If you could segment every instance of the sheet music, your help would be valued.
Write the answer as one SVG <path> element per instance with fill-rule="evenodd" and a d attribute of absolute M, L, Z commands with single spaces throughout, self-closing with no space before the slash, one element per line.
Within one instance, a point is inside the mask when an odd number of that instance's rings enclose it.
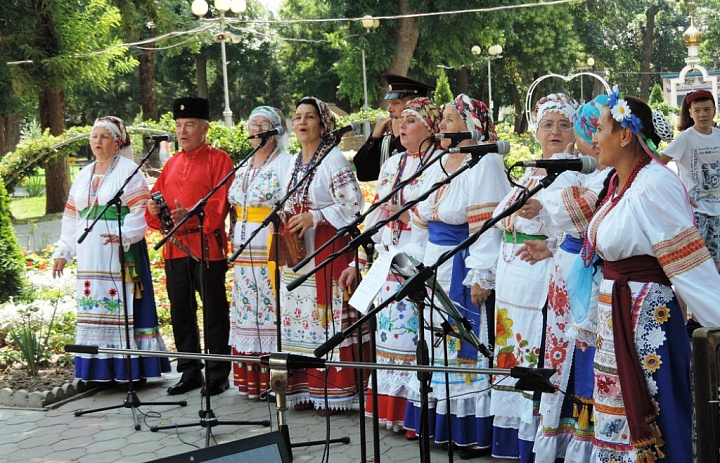
<path fill-rule="evenodd" d="M 353 307 L 362 313 L 365 314 L 379 292 L 385 282 L 391 267 L 401 270 L 407 270 L 409 261 L 406 255 L 399 249 L 391 245 L 386 252 L 381 252 L 355 291 L 348 303 Z M 402 274 L 407 275 L 406 271 L 401 271 Z"/>

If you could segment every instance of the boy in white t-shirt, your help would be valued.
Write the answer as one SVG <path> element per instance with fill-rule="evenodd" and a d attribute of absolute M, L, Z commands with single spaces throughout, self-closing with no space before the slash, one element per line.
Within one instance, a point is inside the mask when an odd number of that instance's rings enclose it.
<path fill-rule="evenodd" d="M 712 93 L 705 90 L 697 90 L 687 95 L 683 103 L 678 128 L 682 132 L 662 151 L 660 159 L 665 163 L 672 160 L 677 163 L 679 176 L 687 189 L 693 206 L 698 228 L 719 270 L 720 270 L 720 129 L 714 127 L 713 120 L 716 114 L 716 104 Z"/>

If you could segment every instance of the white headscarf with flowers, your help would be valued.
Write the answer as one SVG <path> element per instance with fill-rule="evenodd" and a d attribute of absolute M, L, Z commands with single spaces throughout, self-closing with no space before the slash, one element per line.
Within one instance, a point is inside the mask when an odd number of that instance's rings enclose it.
<path fill-rule="evenodd" d="M 114 116 L 107 116 L 96 119 L 92 129 L 93 131 L 99 127 L 107 129 L 114 138 L 119 154 L 131 160 L 134 159 L 132 151 L 130 138 L 126 130 L 123 120 Z"/>
<path fill-rule="evenodd" d="M 565 115 L 570 122 L 579 105 L 575 100 L 562 93 L 553 93 L 541 98 L 536 104 L 536 116 L 533 125 L 537 126 L 538 124 L 548 112 L 556 112 Z"/>

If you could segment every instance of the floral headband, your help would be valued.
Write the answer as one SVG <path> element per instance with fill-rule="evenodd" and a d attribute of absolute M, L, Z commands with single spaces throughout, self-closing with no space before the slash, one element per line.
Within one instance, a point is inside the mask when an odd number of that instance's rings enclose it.
<path fill-rule="evenodd" d="M 451 104 L 455 107 L 467 126 L 468 131 L 479 130 L 482 134 L 482 141 L 491 142 L 497 141 L 498 137 L 490 117 L 488 108 L 484 102 L 471 98 L 464 94 L 459 94 Z"/>
<path fill-rule="evenodd" d="M 626 127 L 630 129 L 633 134 L 639 134 L 642 128 L 642 124 L 639 118 L 633 114 L 629 105 L 620 93 L 618 85 L 614 85 L 613 90 L 608 99 L 608 107 L 610 108 L 613 119 L 617 122 L 624 128 Z"/>
<path fill-rule="evenodd" d="M 639 118 L 633 114 L 628 102 L 624 99 L 620 93 L 617 85 L 614 85 L 608 100 L 608 107 L 610 108 L 613 119 L 623 127 L 630 128 L 631 132 L 635 134 L 646 152 L 657 159 L 658 148 L 650 137 L 642 132 L 642 124 Z M 652 112 L 652 118 L 653 128 L 656 134 L 663 140 L 668 142 L 672 140 L 674 135 L 672 127 L 663 114 L 656 110 Z"/>
<path fill-rule="evenodd" d="M 92 131 L 96 128 L 104 128 L 108 130 L 114 138 L 119 154 L 133 160 L 133 156 L 131 146 L 131 140 L 127 132 L 123 120 L 114 116 L 104 116 L 96 119 L 93 126 Z"/>
<path fill-rule="evenodd" d="M 591 144 L 593 135 L 596 131 L 602 108 L 606 105 L 609 98 L 608 95 L 602 94 L 596 97 L 591 101 L 579 107 L 572 118 L 574 129 L 577 135 L 586 142 Z"/>
<path fill-rule="evenodd" d="M 407 102 L 405 108 L 402 112 L 402 115 L 410 114 L 419 118 L 428 129 L 435 133 L 439 133 L 439 126 L 442 119 L 442 110 L 439 106 L 435 104 L 427 97 L 418 97 Z"/>
<path fill-rule="evenodd" d="M 301 98 L 295 106 L 295 110 L 301 104 L 309 103 L 315 106 L 318 111 L 322 128 L 321 135 L 326 135 L 335 130 L 336 124 L 336 120 L 334 115 L 330 110 L 326 103 L 319 99 L 311 96 Z"/>
<path fill-rule="evenodd" d="M 549 112 L 556 112 L 565 115 L 570 121 L 578 107 L 578 103 L 573 99 L 562 93 L 553 93 L 541 98 L 536 104 L 536 117 L 534 122 L 536 126 L 538 122 L 542 120 L 545 114 Z"/>

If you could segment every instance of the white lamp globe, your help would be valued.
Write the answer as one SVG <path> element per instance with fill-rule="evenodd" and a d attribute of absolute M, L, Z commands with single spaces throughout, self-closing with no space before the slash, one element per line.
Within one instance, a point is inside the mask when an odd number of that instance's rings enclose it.
<path fill-rule="evenodd" d="M 369 15 L 364 15 L 361 21 L 363 28 L 368 29 L 368 30 L 372 28 L 373 28 L 374 22 L 373 17 Z"/>
<path fill-rule="evenodd" d="M 496 56 L 502 53 L 502 46 L 498 45 L 494 45 L 489 47 L 488 52 L 491 56 Z"/>
<path fill-rule="evenodd" d="M 230 8 L 233 13 L 237 14 L 241 14 L 245 12 L 246 10 L 247 5 L 245 0 L 232 0 L 231 3 Z"/>
<path fill-rule="evenodd" d="M 194 0 L 192 3 L 191 7 L 193 14 L 194 14 L 199 17 L 202 17 L 207 13 L 208 9 L 208 5 L 206 1 L 204 0 Z"/>
<path fill-rule="evenodd" d="M 482 50 L 480 46 L 476 45 L 471 48 L 471 52 L 476 55 L 480 55 L 482 52 Z"/>
<path fill-rule="evenodd" d="M 230 0 L 214 0 L 214 5 L 216 9 L 222 13 L 223 13 L 227 12 L 230 8 Z"/>

